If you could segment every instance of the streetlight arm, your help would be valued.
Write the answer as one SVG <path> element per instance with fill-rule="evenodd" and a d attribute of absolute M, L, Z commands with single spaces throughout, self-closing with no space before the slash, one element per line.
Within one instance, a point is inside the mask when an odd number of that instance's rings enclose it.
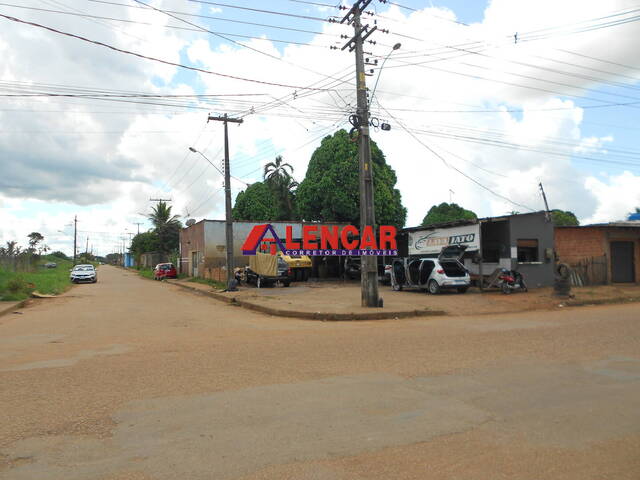
<path fill-rule="evenodd" d="M 392 49 L 387 55 L 383 61 L 380 68 L 379 73 L 376 80 L 369 103 L 369 107 L 370 106 L 372 105 L 375 94 L 376 89 L 381 75 L 382 70 L 386 62 L 390 56 L 394 51 L 399 49 L 402 45 L 400 43 L 396 43 L 392 48 Z"/>

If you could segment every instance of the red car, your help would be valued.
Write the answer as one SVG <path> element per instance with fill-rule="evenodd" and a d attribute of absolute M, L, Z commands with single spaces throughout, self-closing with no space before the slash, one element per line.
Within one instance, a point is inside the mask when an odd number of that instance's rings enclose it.
<path fill-rule="evenodd" d="M 177 278 L 177 272 L 175 266 L 171 263 L 162 263 L 155 266 L 154 272 L 154 280 L 162 280 L 168 278 Z"/>

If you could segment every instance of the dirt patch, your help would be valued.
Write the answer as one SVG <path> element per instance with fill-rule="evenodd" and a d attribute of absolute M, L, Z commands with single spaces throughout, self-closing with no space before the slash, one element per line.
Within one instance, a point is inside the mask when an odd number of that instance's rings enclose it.
<path fill-rule="evenodd" d="M 396 292 L 387 286 L 380 286 L 380 295 L 384 300 L 384 308 L 380 311 L 409 312 L 422 312 L 426 315 L 437 313 L 455 316 L 482 314 L 509 313 L 540 310 L 551 310 L 568 306 L 573 306 L 636 302 L 640 302 L 640 286 L 634 284 L 625 286 L 617 285 L 572 288 L 572 298 L 561 298 L 554 296 L 552 288 L 540 288 L 521 293 L 504 294 L 494 290 L 482 291 L 473 288 L 463 294 L 455 292 L 444 292 L 438 295 L 430 295 L 418 290 L 408 290 Z M 274 311 L 305 313 L 304 318 L 313 318 L 313 314 L 317 314 L 318 318 L 334 316 L 338 319 L 348 319 L 349 314 L 370 313 L 378 309 L 363 308 L 360 304 L 360 285 L 356 282 L 331 282 L 295 284 L 288 288 L 279 287 L 259 289 L 242 285 L 237 292 L 216 292 L 215 297 L 222 300 L 235 301 L 249 308 L 253 306 L 259 311 L 262 306 Z M 213 292 L 212 288 L 206 285 L 190 283 L 197 291 Z"/>

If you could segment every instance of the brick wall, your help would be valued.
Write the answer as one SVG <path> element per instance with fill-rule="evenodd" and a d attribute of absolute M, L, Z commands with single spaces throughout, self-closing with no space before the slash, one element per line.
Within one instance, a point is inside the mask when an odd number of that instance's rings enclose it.
<path fill-rule="evenodd" d="M 606 243 L 603 229 L 582 227 L 557 227 L 555 230 L 555 247 L 557 256 L 560 262 L 571 264 L 585 258 L 600 257 L 606 255 Z"/>

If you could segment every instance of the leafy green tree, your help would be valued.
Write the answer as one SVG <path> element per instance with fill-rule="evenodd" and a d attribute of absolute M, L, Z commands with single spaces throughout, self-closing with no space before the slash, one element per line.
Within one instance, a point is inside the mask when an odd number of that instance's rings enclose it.
<path fill-rule="evenodd" d="M 29 249 L 31 253 L 36 253 L 36 252 L 38 248 L 38 244 L 44 240 L 44 236 L 38 232 L 33 232 L 28 235 L 29 241 L 28 240 Z"/>
<path fill-rule="evenodd" d="M 472 220 L 477 218 L 477 216 L 473 211 L 467 210 L 455 203 L 448 203 L 444 202 L 439 205 L 435 205 L 431 207 L 422 222 L 422 226 L 424 226 L 446 222 L 449 222 L 457 220 Z"/>
<path fill-rule="evenodd" d="M 129 249 L 138 265 L 140 264 L 140 258 L 142 254 L 146 253 L 160 251 L 159 242 L 160 242 L 158 234 L 154 230 L 135 235 L 132 239 L 131 244 Z"/>
<path fill-rule="evenodd" d="M 565 211 L 557 209 L 551 210 L 551 217 L 552 221 L 555 226 L 578 226 L 579 222 L 575 215 L 569 211 Z"/>
<path fill-rule="evenodd" d="M 239 193 L 236 198 L 232 213 L 233 220 L 256 221 L 263 221 L 278 220 L 281 215 L 278 206 L 278 201 L 272 189 L 265 182 L 257 182 L 247 187 L 247 189 Z"/>
<path fill-rule="evenodd" d="M 309 163 L 305 178 L 296 191 L 296 204 L 300 217 L 307 220 L 346 222 L 356 225 L 360 225 L 359 176 L 358 149 L 357 144 L 351 141 L 345 130 L 339 130 L 332 136 L 326 136 L 313 154 Z M 395 187 L 397 180 L 395 172 L 386 162 L 384 155 L 375 142 L 371 142 L 372 165 L 374 182 L 374 205 L 377 225 L 388 224 L 403 228 L 406 220 L 406 208 L 402 205 L 400 192 Z"/>
<path fill-rule="evenodd" d="M 157 251 L 167 253 L 172 251 L 178 249 L 179 239 L 179 233 L 182 226 L 179 215 L 172 215 L 171 211 L 172 207 L 168 206 L 166 202 L 161 201 L 154 207 L 152 207 L 152 213 L 148 214 L 147 216 L 154 226 L 154 231 L 157 235 L 158 239 Z"/>

